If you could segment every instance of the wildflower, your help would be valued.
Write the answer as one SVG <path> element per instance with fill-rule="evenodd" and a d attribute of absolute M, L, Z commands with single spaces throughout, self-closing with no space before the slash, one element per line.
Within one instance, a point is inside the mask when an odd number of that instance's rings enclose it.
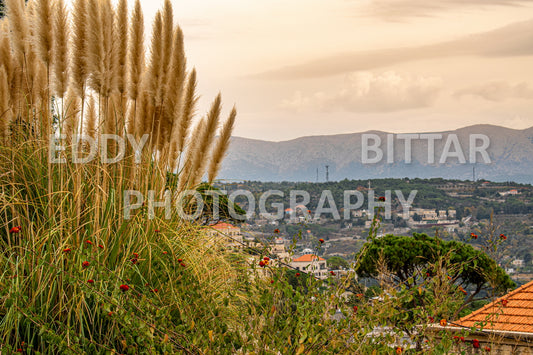
<path fill-rule="evenodd" d="M 100 244 L 97 246 L 101 249 L 104 249 L 104 246 Z"/>
<path fill-rule="evenodd" d="M 130 260 L 133 264 L 137 264 L 138 263 L 138 259 L 137 258 L 133 258 Z"/>
<path fill-rule="evenodd" d="M 506 240 L 507 238 L 504 234 L 500 234 L 500 236 L 499 236 L 501 240 Z"/>
<path fill-rule="evenodd" d="M 155 229 L 155 233 L 159 233 L 161 231 L 159 229 Z"/>
<path fill-rule="evenodd" d="M 491 348 L 487 346 L 484 348 L 485 351 L 490 352 L 491 350 Z"/>
<path fill-rule="evenodd" d="M 180 264 L 183 260 L 181 258 L 177 260 Z"/>
<path fill-rule="evenodd" d="M 279 234 L 280 232 L 280 230 L 276 228 L 274 231 L 274 233 Z"/>
<path fill-rule="evenodd" d="M 428 277 L 429 279 L 430 275 L 429 273 L 428 273 L 426 273 L 426 277 Z"/>
<path fill-rule="evenodd" d="M 182 262 L 182 263 L 179 264 L 183 267 L 186 267 L 186 264 Z"/>
<path fill-rule="evenodd" d="M 152 291 L 153 293 L 157 293 L 160 291 L 157 289 L 153 289 Z"/>
<path fill-rule="evenodd" d="M 270 258 L 266 256 L 262 259 L 265 261 L 269 261 L 270 259 Z"/>
<path fill-rule="evenodd" d="M 84 261 L 82 264 L 83 267 L 85 268 L 89 266 L 91 264 L 87 261 Z"/>
<path fill-rule="evenodd" d="M 478 237 L 475 233 L 471 233 L 470 235 L 472 239 L 477 239 Z"/>
<path fill-rule="evenodd" d="M 124 285 L 120 285 L 120 287 L 119 287 L 121 291 L 125 292 L 129 290 L 130 287 L 128 285 L 122 284 Z"/>
<path fill-rule="evenodd" d="M 309 213 L 307 214 L 311 214 L 312 213 L 311 210 L 306 211 Z"/>
<path fill-rule="evenodd" d="M 112 316 L 113 314 L 113 313 L 111 310 L 108 314 L 108 316 Z"/>
<path fill-rule="evenodd" d="M 401 354 L 403 352 L 403 348 L 401 347 L 397 347 L 395 351 L 397 355 L 398 354 Z"/>
<path fill-rule="evenodd" d="M 87 283 L 92 284 L 94 284 L 94 280 L 93 279 L 89 279 L 87 282 Z"/>
<path fill-rule="evenodd" d="M 320 238 L 322 239 L 319 239 L 319 241 L 321 244 L 325 242 L 324 239 Z"/>
<path fill-rule="evenodd" d="M 71 251 L 71 249 L 70 248 L 66 248 L 62 251 L 65 253 L 70 253 Z"/>
<path fill-rule="evenodd" d="M 298 278 L 300 275 L 300 273 L 297 272 L 296 275 Z"/>
<path fill-rule="evenodd" d="M 357 294 L 356 293 L 356 297 L 360 297 L 359 298 L 363 297 L 363 294 L 361 293 Z"/>
<path fill-rule="evenodd" d="M 330 274 L 333 276 L 335 276 L 335 272 L 334 271 L 330 271 Z"/>
<path fill-rule="evenodd" d="M 169 253 L 167 251 L 163 251 L 163 254 L 166 255 Z"/>
<path fill-rule="evenodd" d="M 17 352 L 22 353 L 23 351 L 23 350 L 19 348 L 18 350 L 17 348 Z"/>
<path fill-rule="evenodd" d="M 502 301 L 502 305 L 505 306 L 508 304 L 508 300 L 507 299 L 503 299 Z"/>
<path fill-rule="evenodd" d="M 480 344 L 478 340 L 477 339 L 473 339 L 472 342 L 474 348 L 480 348 Z"/>
<path fill-rule="evenodd" d="M 134 258 L 138 258 L 137 259 L 139 258 L 139 254 L 137 253 L 133 253 Z"/>
<path fill-rule="evenodd" d="M 455 342 L 459 342 L 460 341 L 460 337 L 457 336 L 453 336 L 453 340 L 454 338 Z"/>
<path fill-rule="evenodd" d="M 446 319 L 441 319 L 440 321 L 440 325 L 443 327 L 446 327 L 447 326 L 447 322 Z"/>
<path fill-rule="evenodd" d="M 385 200 L 387 199 L 383 196 L 380 196 L 378 199 L 378 201 L 383 202 L 387 201 Z"/>
<path fill-rule="evenodd" d="M 434 322 L 434 318 L 432 316 L 428 316 L 428 320 L 433 323 Z"/>
<path fill-rule="evenodd" d="M 354 305 L 356 306 L 353 306 L 353 311 L 355 314 L 358 310 L 358 306 Z"/>
<path fill-rule="evenodd" d="M 465 340 L 464 336 L 461 336 L 460 338 L 461 342 L 463 342 L 464 344 Z"/>
<path fill-rule="evenodd" d="M 21 231 L 21 227 L 19 226 L 15 226 L 17 227 L 12 227 L 9 232 L 11 234 L 15 234 L 20 232 Z"/>
<path fill-rule="evenodd" d="M 261 267 L 265 267 L 266 265 L 266 264 L 262 259 L 259 263 L 260 268 Z"/>

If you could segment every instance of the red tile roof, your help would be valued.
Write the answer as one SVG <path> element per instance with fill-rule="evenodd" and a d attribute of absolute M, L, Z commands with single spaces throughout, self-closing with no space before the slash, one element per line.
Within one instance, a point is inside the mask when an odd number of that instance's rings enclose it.
<path fill-rule="evenodd" d="M 494 330 L 533 333 L 533 280 L 517 289 L 465 317 L 453 323 L 461 326 L 470 327 L 475 326 L 480 328 L 483 324 L 483 329 L 488 330 Z"/>
<path fill-rule="evenodd" d="M 238 227 L 236 227 L 228 223 L 220 222 L 216 224 L 211 226 L 212 228 L 217 229 L 238 229 Z"/>
<path fill-rule="evenodd" d="M 310 262 L 318 260 L 320 261 L 324 261 L 325 259 L 322 258 L 312 254 L 306 254 L 302 256 L 293 260 L 293 262 Z"/>

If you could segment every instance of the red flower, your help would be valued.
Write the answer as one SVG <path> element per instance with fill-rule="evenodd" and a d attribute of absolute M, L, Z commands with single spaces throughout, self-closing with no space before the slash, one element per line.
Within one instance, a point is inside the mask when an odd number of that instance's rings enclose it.
<path fill-rule="evenodd" d="M 163 254 L 166 255 L 169 253 L 167 251 L 163 251 Z"/>
<path fill-rule="evenodd" d="M 320 243 L 324 243 L 325 242 L 324 239 L 319 239 L 319 240 Z"/>
<path fill-rule="evenodd" d="M 297 272 L 296 275 L 298 278 L 300 275 L 300 273 Z"/>
<path fill-rule="evenodd" d="M 18 350 L 17 348 L 17 352 L 22 353 L 23 351 L 23 350 L 19 348 Z"/>
<path fill-rule="evenodd" d="M 82 264 L 83 267 L 85 268 L 89 266 L 91 264 L 87 261 L 84 261 Z"/>
<path fill-rule="evenodd" d="M 308 213 L 311 214 L 312 213 L 311 210 L 308 210 Z"/>
<path fill-rule="evenodd" d="M 490 352 L 491 350 L 491 348 L 487 346 L 484 348 L 485 351 Z"/>
<path fill-rule="evenodd" d="M 457 342 L 461 341 L 460 340 L 460 337 L 456 336 L 453 336 L 453 339 Z"/>
<path fill-rule="evenodd" d="M 120 285 L 120 287 L 119 287 L 121 291 L 125 292 L 129 290 L 130 287 L 127 285 Z"/>
<path fill-rule="evenodd" d="M 506 299 L 504 299 L 501 301 L 503 306 L 506 306 L 508 304 L 508 300 Z"/>
<path fill-rule="evenodd" d="M 503 234 L 500 234 L 500 239 L 505 240 L 508 238 Z"/>
<path fill-rule="evenodd" d="M 474 348 L 480 348 L 480 344 L 478 340 L 477 339 L 473 339 L 472 342 Z"/>
<path fill-rule="evenodd" d="M 274 282 L 274 280 L 271 280 L 270 283 L 273 284 Z"/>
<path fill-rule="evenodd" d="M 139 258 L 139 254 L 137 253 L 133 253 L 134 258 Z"/>
<path fill-rule="evenodd" d="M 447 326 L 447 322 L 446 319 L 441 319 L 440 321 L 440 325 L 443 327 L 446 327 Z"/>
<path fill-rule="evenodd" d="M 108 314 L 108 316 L 112 316 L 113 314 L 113 313 L 111 310 Z"/>
<path fill-rule="evenodd" d="M 70 248 L 66 248 L 62 251 L 65 253 L 70 253 L 71 251 L 71 249 Z"/>
<path fill-rule="evenodd" d="M 90 284 L 94 284 L 94 280 L 93 279 L 89 279 L 87 282 Z"/>
<path fill-rule="evenodd" d="M 403 348 L 401 347 L 397 347 L 396 350 L 396 354 L 401 354 L 403 352 Z"/>
<path fill-rule="evenodd" d="M 186 264 L 182 262 L 182 263 L 179 264 L 183 267 L 186 267 Z"/>
<path fill-rule="evenodd" d="M 434 318 L 431 316 L 429 316 L 428 319 L 430 322 L 434 322 Z"/>
<path fill-rule="evenodd" d="M 157 289 L 153 289 L 152 291 L 153 293 L 157 293 L 160 291 Z"/>
<path fill-rule="evenodd" d="M 159 233 L 161 231 L 159 229 L 155 229 L 155 233 Z"/>
<path fill-rule="evenodd" d="M 134 264 L 137 264 L 138 263 L 138 259 L 134 258 L 133 257 L 130 261 Z"/>
<path fill-rule="evenodd" d="M 262 259 L 259 263 L 260 268 L 261 267 L 265 267 L 266 265 L 266 264 Z"/>
<path fill-rule="evenodd" d="M 465 340 L 464 336 L 461 336 L 460 338 L 461 342 L 465 342 Z"/>
<path fill-rule="evenodd" d="M 97 246 L 101 249 L 104 249 L 104 246 L 100 244 Z"/>
<path fill-rule="evenodd" d="M 478 237 L 475 233 L 471 233 L 470 235 L 472 239 L 477 239 Z"/>
<path fill-rule="evenodd" d="M 353 306 L 353 311 L 355 314 L 358 310 L 358 306 Z"/>
<path fill-rule="evenodd" d="M 11 234 L 15 234 L 20 232 L 21 231 L 21 227 L 19 226 L 15 226 L 17 227 L 12 227 L 9 232 Z"/>
<path fill-rule="evenodd" d="M 266 256 L 262 259 L 265 261 L 269 261 L 270 259 L 270 258 Z"/>
<path fill-rule="evenodd" d="M 280 232 L 280 230 L 279 229 L 275 229 L 274 232 L 274 233 L 279 234 Z"/>
<path fill-rule="evenodd" d="M 184 260 L 181 259 L 176 260 L 180 263 Z"/>
<path fill-rule="evenodd" d="M 383 196 L 380 196 L 378 199 L 378 201 L 383 202 L 387 201 L 385 200 L 387 199 Z"/>
<path fill-rule="evenodd" d="M 334 276 L 335 276 L 335 272 L 334 271 L 330 271 L 330 274 Z"/>
<path fill-rule="evenodd" d="M 86 244 L 93 245 L 93 242 L 89 240 L 86 240 Z"/>

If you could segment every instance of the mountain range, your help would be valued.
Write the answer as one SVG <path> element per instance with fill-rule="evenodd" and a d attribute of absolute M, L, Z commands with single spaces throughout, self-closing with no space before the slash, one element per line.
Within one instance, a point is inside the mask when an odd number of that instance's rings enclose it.
<path fill-rule="evenodd" d="M 495 181 L 510 181 L 533 184 L 533 127 L 521 131 L 492 125 L 475 125 L 450 131 L 402 135 L 378 131 L 371 131 L 349 134 L 303 137 L 286 141 L 274 142 L 237 137 L 232 138 L 231 144 L 219 175 L 219 179 L 240 181 L 247 180 L 270 181 L 326 181 L 326 166 L 328 166 L 329 181 L 349 179 L 400 178 L 406 177 L 459 179 L 463 180 L 484 179 Z M 378 155 L 381 150 L 383 158 Z"/>

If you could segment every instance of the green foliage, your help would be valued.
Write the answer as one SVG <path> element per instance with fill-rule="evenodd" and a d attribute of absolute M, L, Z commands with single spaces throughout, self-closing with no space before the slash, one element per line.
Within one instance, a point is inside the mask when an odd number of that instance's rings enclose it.
<path fill-rule="evenodd" d="M 424 234 L 414 233 L 412 237 L 388 235 L 381 238 L 376 238 L 371 241 L 366 249 L 362 251 L 360 262 L 357 266 L 357 273 L 363 277 L 377 277 L 381 271 L 380 267 L 384 268 L 393 274 L 395 282 L 410 288 L 414 287 L 435 275 L 440 267 L 438 263 L 441 258 L 446 257 L 445 272 L 449 278 L 465 289 L 472 288 L 472 295 L 464 302 L 470 302 L 482 289 L 489 289 L 500 294 L 514 287 L 514 283 L 500 266 L 482 251 L 474 249 L 471 245 L 455 241 L 444 241 L 436 237 L 430 237 Z"/>

